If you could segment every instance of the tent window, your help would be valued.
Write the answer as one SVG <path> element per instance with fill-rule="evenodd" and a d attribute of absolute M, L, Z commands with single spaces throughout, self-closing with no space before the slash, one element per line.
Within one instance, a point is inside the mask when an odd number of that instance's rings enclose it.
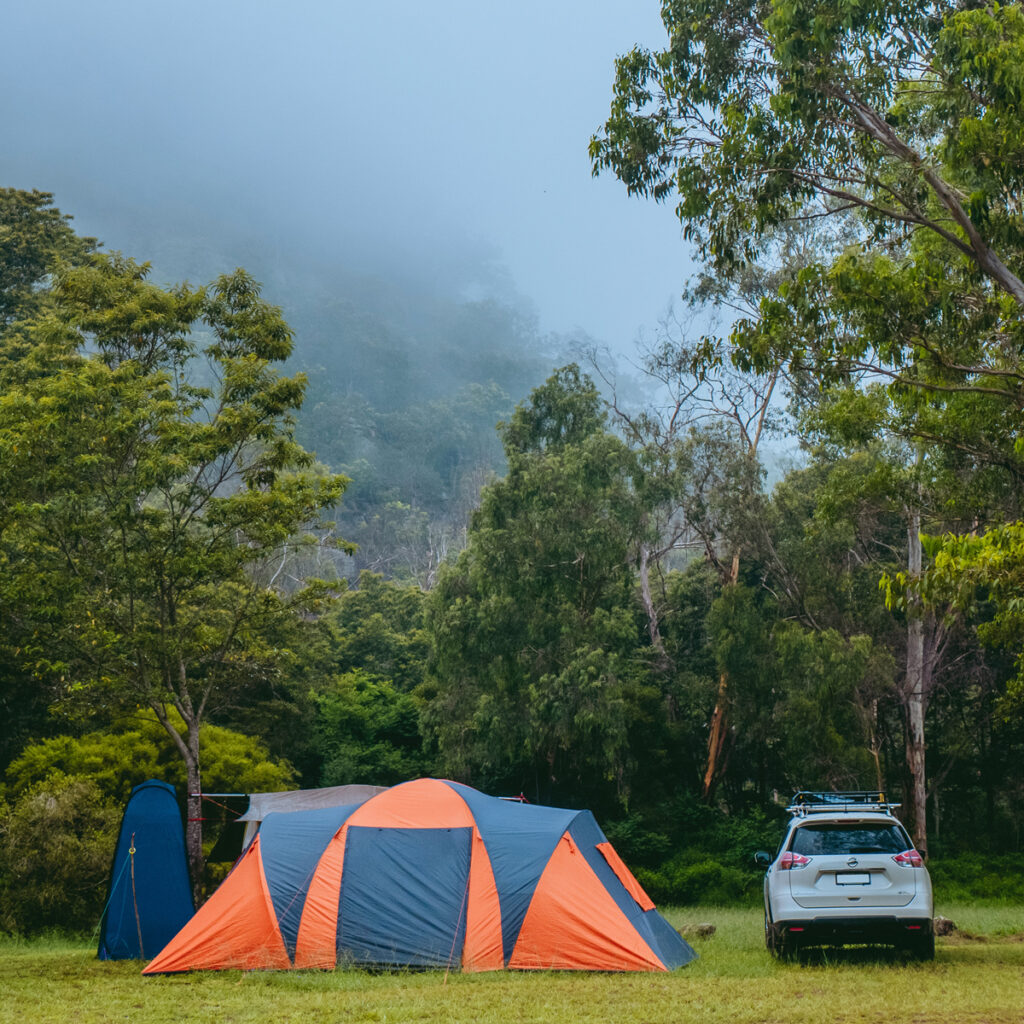
<path fill-rule="evenodd" d="M 610 843 L 606 842 L 595 845 L 623 885 L 643 911 L 654 910 L 656 906 L 618 855 Z"/>

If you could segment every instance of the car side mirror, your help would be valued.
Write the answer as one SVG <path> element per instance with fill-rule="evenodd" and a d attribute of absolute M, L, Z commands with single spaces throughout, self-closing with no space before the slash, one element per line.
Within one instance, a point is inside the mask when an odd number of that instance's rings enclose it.
<path fill-rule="evenodd" d="M 772 857 L 770 853 L 765 851 L 759 851 L 754 854 L 754 861 L 759 866 L 766 869 L 772 864 Z"/>

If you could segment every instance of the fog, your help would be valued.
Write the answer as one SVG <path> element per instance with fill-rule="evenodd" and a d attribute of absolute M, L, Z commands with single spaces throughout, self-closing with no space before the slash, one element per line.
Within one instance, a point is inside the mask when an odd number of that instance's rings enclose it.
<path fill-rule="evenodd" d="M 207 0 L 156 4 L 107 0 L 35 0 L 6 9 L 0 97 L 4 128 L 0 185 L 50 190 L 79 230 L 195 281 L 240 262 L 282 279 L 318 266 L 408 282 L 452 296 L 528 302 L 545 332 L 585 331 L 600 342 L 627 352 L 640 328 L 650 329 L 680 291 L 690 267 L 672 208 L 629 199 L 616 179 L 591 177 L 586 142 L 608 113 L 615 56 L 635 44 L 658 45 L 664 38 L 656 0 L 525 0 L 511 5 L 449 0 L 437 4 Z M 270 296 L 287 308 L 287 294 Z"/>

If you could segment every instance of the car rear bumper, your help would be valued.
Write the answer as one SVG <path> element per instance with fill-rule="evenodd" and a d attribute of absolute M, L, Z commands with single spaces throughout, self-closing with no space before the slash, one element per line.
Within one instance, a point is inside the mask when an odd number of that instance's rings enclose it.
<path fill-rule="evenodd" d="M 773 926 L 777 936 L 804 945 L 848 944 L 865 943 L 901 944 L 932 933 L 932 920 L 929 916 L 919 918 L 876 914 L 869 916 L 865 915 L 837 917 L 819 916 L 797 920 L 776 921 Z"/>

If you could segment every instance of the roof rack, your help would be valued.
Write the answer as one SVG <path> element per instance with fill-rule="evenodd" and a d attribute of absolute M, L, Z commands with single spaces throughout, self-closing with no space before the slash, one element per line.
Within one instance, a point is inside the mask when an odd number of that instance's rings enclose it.
<path fill-rule="evenodd" d="M 813 813 L 841 811 L 871 811 L 885 813 L 891 813 L 902 805 L 887 800 L 884 792 L 877 790 L 870 791 L 833 791 L 829 792 L 799 791 L 793 797 L 787 811 L 793 815 L 804 816 Z"/>

